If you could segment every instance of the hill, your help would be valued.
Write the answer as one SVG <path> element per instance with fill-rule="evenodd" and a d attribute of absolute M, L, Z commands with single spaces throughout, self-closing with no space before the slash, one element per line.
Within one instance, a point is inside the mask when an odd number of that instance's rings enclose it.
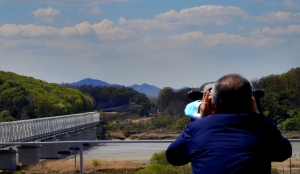
<path fill-rule="evenodd" d="M 254 87 L 262 89 L 265 91 L 265 96 L 261 100 L 262 104 L 262 108 L 265 116 L 270 118 L 274 120 L 278 123 L 282 125 L 286 130 L 300 130 L 300 72 L 300 68 L 299 67 L 289 70 L 288 72 L 277 75 L 274 74 L 252 81 Z"/>
<path fill-rule="evenodd" d="M 128 87 L 133 89 L 139 92 L 144 94 L 148 97 L 153 98 L 158 98 L 159 91 L 161 90 L 161 89 L 155 86 L 144 83 L 141 85 L 136 84 L 128 86 L 121 85 L 117 84 L 110 84 L 106 82 L 100 80 L 88 78 L 87 78 L 80 80 L 80 81 L 67 84 L 68 85 L 75 86 L 85 85 L 102 86 L 107 86 L 124 87 Z M 180 89 L 173 89 L 175 93 L 181 90 L 182 89 L 187 88 L 189 87 L 184 87 Z"/>
<path fill-rule="evenodd" d="M 120 86 L 122 85 L 114 84 L 109 84 L 103 81 L 89 78 L 84 78 L 86 79 L 83 79 L 77 82 L 72 83 L 69 85 L 77 86 L 84 85 L 84 84 L 96 86 Z"/>
<path fill-rule="evenodd" d="M 128 87 L 133 89 L 139 92 L 144 94 L 149 97 L 156 98 L 158 97 L 158 94 L 161 89 L 157 87 L 143 83 L 145 84 L 139 85 L 135 84 L 131 86 L 128 86 Z"/>
<path fill-rule="evenodd" d="M 152 105 L 148 97 L 144 94 L 132 89 L 132 88 L 127 87 L 111 86 L 98 86 L 90 85 L 82 84 L 84 85 L 76 86 L 70 86 L 74 88 L 75 88 L 92 97 L 95 103 L 95 109 L 99 110 L 108 111 L 113 111 L 119 107 L 124 107 L 130 106 L 126 109 L 123 108 L 123 111 L 130 111 L 139 112 L 140 115 L 148 115 Z"/>
<path fill-rule="evenodd" d="M 30 77 L 20 75 L 10 72 L 0 71 L 0 121 L 8 121 L 24 119 L 45 117 L 69 114 L 92 111 L 94 107 L 94 103 L 93 98 L 76 89 L 64 87 L 58 84 L 50 83 Z"/>

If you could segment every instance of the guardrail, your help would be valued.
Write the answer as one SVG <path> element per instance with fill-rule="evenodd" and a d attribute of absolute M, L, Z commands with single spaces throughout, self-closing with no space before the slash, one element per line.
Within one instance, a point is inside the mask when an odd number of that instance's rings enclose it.
<path fill-rule="evenodd" d="M 171 143 L 175 140 L 129 140 L 131 141 L 117 140 L 112 141 L 110 140 L 97 140 L 93 141 L 60 141 L 42 142 L 12 142 L 0 143 L 0 146 L 10 146 L 29 145 L 36 145 L 55 144 L 73 144 L 79 147 L 80 153 L 80 174 L 82 174 L 84 173 L 83 160 L 83 144 L 89 143 L 90 144 L 96 144 L 117 143 L 115 144 L 124 143 L 167 143 Z M 290 142 L 300 142 L 300 139 L 289 139 Z M 291 166 L 291 159 L 294 155 L 294 153 L 290 159 L 290 174 L 292 169 Z"/>
<path fill-rule="evenodd" d="M 51 117 L 25 120 L 9 122 L 4 122 L 0 123 L 0 143 L 9 142 L 20 142 L 29 141 L 33 140 L 52 136 L 56 134 L 63 133 L 84 127 L 89 127 L 99 123 L 100 121 L 100 117 L 98 112 L 90 112 L 86 113 L 68 115 Z"/>
<path fill-rule="evenodd" d="M 112 141 L 110 140 L 99 140 L 95 141 L 60 141 L 42 142 L 14 142 L 0 143 L 0 147 L 1 145 L 5 146 L 9 146 L 28 145 L 36 145 L 55 144 L 73 144 L 79 147 L 80 153 L 80 174 L 82 174 L 84 173 L 83 162 L 83 144 L 89 143 L 90 144 L 97 144 L 116 143 L 170 143 L 174 141 L 175 140 L 129 140 L 131 141 L 117 140 Z"/>

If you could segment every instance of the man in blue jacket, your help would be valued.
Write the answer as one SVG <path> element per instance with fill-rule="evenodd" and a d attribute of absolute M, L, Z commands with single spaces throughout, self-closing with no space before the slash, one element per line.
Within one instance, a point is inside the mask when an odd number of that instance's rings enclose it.
<path fill-rule="evenodd" d="M 216 81 L 214 86 L 212 92 L 208 91 L 204 92 L 201 106 L 200 104 L 201 119 L 191 122 L 179 136 L 168 148 L 166 152 L 167 159 L 169 163 L 179 166 L 191 162 L 194 174 L 203 173 L 210 173 L 214 174 L 225 173 L 271 173 L 271 161 L 283 161 L 290 157 L 292 153 L 291 143 L 281 135 L 275 123 L 261 115 L 258 110 L 253 95 L 253 91 L 251 83 L 239 74 L 228 74 Z"/>

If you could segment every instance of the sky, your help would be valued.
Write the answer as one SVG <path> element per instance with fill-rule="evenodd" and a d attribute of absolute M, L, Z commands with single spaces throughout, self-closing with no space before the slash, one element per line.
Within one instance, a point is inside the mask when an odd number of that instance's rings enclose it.
<path fill-rule="evenodd" d="M 29 76 L 52 83 L 71 83 L 87 78 L 97 79 L 112 84 L 118 84 L 126 86 L 146 83 L 160 88 L 169 87 L 175 88 L 190 87 L 198 87 L 207 82 L 214 81 L 223 75 L 229 73 L 239 73 L 250 80 L 257 79 L 274 74 L 281 74 L 300 66 L 300 1 L 296 0 L 189 0 L 185 1 L 181 0 L 50 0 L 0 0 L 0 70 L 13 72 L 25 76 Z"/>

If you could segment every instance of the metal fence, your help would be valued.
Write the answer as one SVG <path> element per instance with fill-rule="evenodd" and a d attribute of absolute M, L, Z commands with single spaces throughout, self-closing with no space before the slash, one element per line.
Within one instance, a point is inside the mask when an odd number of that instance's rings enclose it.
<path fill-rule="evenodd" d="M 33 145 L 38 146 L 38 145 L 57 144 L 72 144 L 77 146 L 78 148 L 79 146 L 80 156 L 80 174 L 82 174 L 84 173 L 83 160 L 83 144 L 97 144 L 116 143 L 157 143 L 170 143 L 174 141 L 172 140 L 132 140 L 128 141 L 120 140 L 113 141 L 109 140 L 97 140 L 93 141 L 60 141 L 42 142 L 14 142 L 0 143 L 0 145 L 7 146 L 12 146 L 29 145 Z"/>
<path fill-rule="evenodd" d="M 79 152 L 80 158 L 80 173 L 82 174 L 84 173 L 83 160 L 83 144 L 101 144 L 101 145 L 109 143 L 109 144 L 116 143 L 116 144 L 123 143 L 171 143 L 175 140 L 129 140 L 131 141 L 117 140 L 112 141 L 110 140 L 96 140 L 94 141 L 61 141 L 41 142 L 12 142 L 0 143 L 0 145 L 9 146 L 31 145 L 36 145 L 57 144 L 66 144 L 64 143 L 77 145 L 79 148 L 80 154 Z M 298 170 L 300 174 L 300 168 L 296 168 L 292 166 L 292 160 L 293 158 L 297 158 L 298 155 L 300 161 L 300 154 L 296 153 L 293 153 L 292 157 L 288 159 L 289 165 L 286 167 L 281 169 L 279 168 L 283 173 L 295 173 Z M 300 143 L 300 139 L 290 139 L 289 141 L 292 143 Z M 296 171 L 294 172 L 291 171 Z"/>

